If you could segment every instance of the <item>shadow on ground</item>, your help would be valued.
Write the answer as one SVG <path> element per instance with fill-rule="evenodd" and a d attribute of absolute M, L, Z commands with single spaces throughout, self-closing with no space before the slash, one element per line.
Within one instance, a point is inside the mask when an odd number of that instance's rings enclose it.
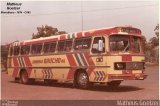
<path fill-rule="evenodd" d="M 120 85 L 119 87 L 115 88 L 110 88 L 106 86 L 108 85 L 101 85 L 97 84 L 92 86 L 87 90 L 91 91 L 95 91 L 106 92 L 128 92 L 142 90 L 145 88 L 141 88 L 134 86 Z M 65 88 L 78 89 L 74 87 L 72 83 L 61 83 L 63 82 L 59 83 L 45 84 L 45 83 L 41 81 L 37 81 L 32 84 L 26 85 L 29 86 L 39 86 L 50 87 L 54 87 Z M 14 81 L 10 81 L 11 83 L 15 83 L 20 84 L 20 83 Z"/>

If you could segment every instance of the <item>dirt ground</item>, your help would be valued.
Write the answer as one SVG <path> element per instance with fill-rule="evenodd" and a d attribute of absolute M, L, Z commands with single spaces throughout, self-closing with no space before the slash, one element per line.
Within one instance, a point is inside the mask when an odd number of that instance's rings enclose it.
<path fill-rule="evenodd" d="M 19 83 L 15 83 L 13 79 L 14 78 L 9 77 L 5 72 L 2 72 L 2 83 L 1 87 L 2 91 L 2 100 L 119 100 L 158 100 L 159 92 L 159 81 L 158 83 L 159 75 L 159 71 L 158 66 L 147 66 L 146 69 L 145 73 L 149 75 L 148 76 L 147 79 L 143 80 L 137 80 L 123 81 L 118 89 L 111 89 L 103 85 L 104 86 L 96 85 L 91 88 L 92 89 L 87 90 L 83 90 L 74 88 L 72 84 L 66 83 L 58 83 L 51 85 L 46 85 L 42 82 L 37 82 L 33 85 L 24 85 Z"/>

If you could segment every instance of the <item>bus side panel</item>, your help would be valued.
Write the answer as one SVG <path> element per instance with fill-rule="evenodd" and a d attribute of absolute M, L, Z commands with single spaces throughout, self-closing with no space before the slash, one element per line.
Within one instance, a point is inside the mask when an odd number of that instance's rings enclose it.
<path fill-rule="evenodd" d="M 14 77 L 19 77 L 19 72 L 20 68 L 19 63 L 17 57 L 9 57 L 7 62 L 7 66 L 8 68 L 7 69 L 8 75 L 13 77 L 16 78 Z"/>
<path fill-rule="evenodd" d="M 93 71 L 91 73 L 89 77 L 89 80 L 92 82 L 108 82 L 108 74 L 122 74 L 122 71 L 114 71 L 114 67 L 113 63 L 119 61 L 121 61 L 121 56 L 92 56 L 93 61 L 95 65 L 95 67 Z"/>
<path fill-rule="evenodd" d="M 73 59 L 75 63 L 74 56 L 73 58 L 72 54 L 69 55 L 72 55 L 68 57 L 68 55 L 64 54 L 60 54 L 62 55 L 54 55 L 38 56 L 33 56 L 29 57 L 29 60 L 31 64 L 31 66 L 33 69 L 31 71 L 32 75 L 31 73 L 30 78 L 35 78 L 33 77 L 40 79 L 67 79 L 65 80 L 69 79 L 73 79 L 74 78 L 74 74 L 75 70 L 72 68 L 70 67 L 76 67 L 72 65 L 73 63 Z M 34 75 L 35 73 L 35 77 Z"/>
<path fill-rule="evenodd" d="M 32 72 L 36 73 L 35 74 L 35 78 L 40 79 L 47 79 L 62 80 L 67 80 L 68 78 L 69 73 L 70 69 L 71 68 L 33 68 Z M 74 78 L 72 77 L 70 78 L 68 79 L 70 79 Z M 30 77 L 31 79 L 31 76 Z"/>
<path fill-rule="evenodd" d="M 38 68 L 39 66 L 39 68 L 48 67 L 70 67 L 69 63 L 67 59 L 66 55 L 47 55 L 45 56 L 33 56 L 29 57 L 30 62 L 32 67 Z"/>
<path fill-rule="evenodd" d="M 101 67 L 96 67 L 93 71 L 89 77 L 89 80 L 92 82 L 106 82 L 107 78 L 107 72 L 105 68 Z"/>
<path fill-rule="evenodd" d="M 9 68 L 8 67 L 7 72 L 9 76 L 13 76 L 14 78 L 13 74 L 14 70 L 14 68 Z"/>

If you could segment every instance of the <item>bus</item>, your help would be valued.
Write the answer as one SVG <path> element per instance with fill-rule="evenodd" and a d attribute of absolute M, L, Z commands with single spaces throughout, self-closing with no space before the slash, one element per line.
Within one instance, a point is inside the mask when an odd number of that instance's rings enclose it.
<path fill-rule="evenodd" d="M 15 42 L 9 45 L 9 49 L 7 65 L 8 70 L 8 74 L 14 78 L 15 80 L 20 82 L 23 84 L 28 84 L 33 82 L 38 79 L 43 80 L 48 83 L 55 82 L 62 80 L 67 82 L 70 81 L 72 82 L 74 86 L 82 89 L 86 89 L 95 83 L 105 84 L 109 87 L 118 87 L 122 81 L 127 80 L 143 80 L 148 76 L 144 73 L 145 69 L 145 60 L 144 53 L 142 45 L 142 37 L 141 30 L 137 28 L 130 26 L 115 26 L 115 27 L 96 29 L 85 31 L 51 36 L 49 37 L 42 37 L 35 39 Z"/>

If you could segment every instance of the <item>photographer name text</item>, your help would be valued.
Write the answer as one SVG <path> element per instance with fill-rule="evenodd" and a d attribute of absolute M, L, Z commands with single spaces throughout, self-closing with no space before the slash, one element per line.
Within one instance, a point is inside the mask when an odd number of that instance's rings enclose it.
<path fill-rule="evenodd" d="M 2 9 L 1 14 L 31 14 L 31 11 L 26 10 L 22 10 L 21 7 L 24 5 L 20 2 L 7 2 L 5 8 L 6 6 L 5 10 L 3 10 Z"/>

